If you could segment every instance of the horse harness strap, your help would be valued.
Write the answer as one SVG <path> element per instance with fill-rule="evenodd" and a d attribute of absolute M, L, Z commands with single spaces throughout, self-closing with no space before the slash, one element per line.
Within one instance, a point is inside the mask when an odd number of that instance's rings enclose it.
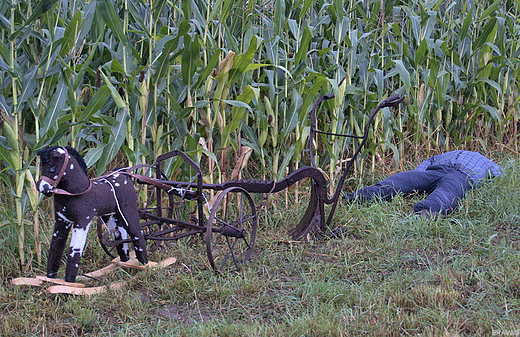
<path fill-rule="evenodd" d="M 109 172 L 99 177 L 92 178 L 92 180 L 104 179 L 111 176 L 115 174 L 124 174 L 148 184 L 156 186 L 167 191 L 174 189 L 174 187 L 168 184 L 162 183 L 155 179 L 150 177 L 131 172 L 144 167 L 149 167 L 149 165 L 141 164 L 142 165 L 137 165 L 127 168 L 120 169 L 115 171 Z"/>
<path fill-rule="evenodd" d="M 89 179 L 89 185 L 85 191 L 78 193 L 71 193 L 67 191 L 62 189 L 56 188 L 53 189 L 53 193 L 56 194 L 72 196 L 80 196 L 90 192 L 90 191 L 92 187 L 92 183 Z"/>
<path fill-rule="evenodd" d="M 128 174 L 132 177 L 137 179 L 145 183 L 156 186 L 169 192 L 170 191 L 176 188 L 172 186 L 164 183 L 162 183 L 153 178 L 138 174 L 128 172 L 127 174 Z"/>
<path fill-rule="evenodd" d="M 92 180 L 98 180 L 105 179 L 116 174 L 125 174 L 149 184 L 153 185 L 165 190 L 169 191 L 174 188 L 173 186 L 166 184 L 160 182 L 155 179 L 142 175 L 130 172 L 140 168 L 145 167 L 150 167 L 147 165 L 139 165 L 110 172 L 103 175 L 95 178 L 89 179 L 89 185 L 85 191 L 78 193 L 72 193 L 57 187 L 61 179 L 64 175 L 68 165 L 69 159 L 69 154 L 65 147 L 60 147 L 64 152 L 64 162 L 55 180 L 45 176 L 42 176 L 41 179 L 47 182 L 53 186 L 53 193 L 56 194 L 72 196 L 80 196 L 85 194 L 91 191 L 92 187 Z"/>

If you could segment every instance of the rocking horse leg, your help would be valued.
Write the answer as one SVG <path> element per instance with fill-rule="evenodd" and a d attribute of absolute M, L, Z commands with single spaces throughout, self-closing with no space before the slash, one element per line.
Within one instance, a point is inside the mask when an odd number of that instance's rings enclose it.
<path fill-rule="evenodd" d="M 133 241 L 135 253 L 137 258 L 142 264 L 146 265 L 148 262 L 146 247 L 145 239 L 141 236 L 142 237 L 136 237 L 139 239 Z"/>
<path fill-rule="evenodd" d="M 136 232 L 134 228 L 134 230 L 131 234 L 133 239 L 133 244 L 137 259 L 143 264 L 146 265 L 148 262 L 146 247 L 145 238 L 144 240 L 144 235 L 141 229 L 139 228 Z"/>
<path fill-rule="evenodd" d="M 120 258 L 121 263 L 122 262 L 126 262 L 130 259 L 129 255 L 129 252 L 128 243 L 124 243 L 117 246 L 116 245 L 116 250 Z M 116 240 L 126 240 L 128 237 L 127 232 L 123 227 L 119 226 L 115 228 L 117 228 L 114 236 Z"/>
<path fill-rule="evenodd" d="M 91 222 L 87 224 L 75 224 L 73 230 L 70 243 L 69 251 L 67 257 L 67 263 L 65 273 L 66 274 L 65 279 L 66 282 L 74 282 L 78 272 L 79 264 L 85 245 L 88 232 Z"/>
<path fill-rule="evenodd" d="M 103 216 L 102 218 L 107 227 L 108 231 L 113 235 L 114 240 L 122 240 L 127 238 L 127 234 L 125 230 L 116 224 L 121 220 L 117 218 L 112 214 L 109 216 Z M 129 244 L 126 243 L 116 246 L 116 250 L 120 258 L 120 262 L 125 262 L 129 260 L 129 254 L 128 245 Z"/>
<path fill-rule="evenodd" d="M 120 230 L 125 230 L 125 233 L 128 232 L 128 234 L 132 240 L 137 259 L 143 264 L 147 264 L 148 262 L 146 250 L 146 245 L 144 237 L 139 221 L 139 217 L 137 209 L 127 209 L 125 215 L 126 217 L 123 219 L 119 214 L 117 221 L 118 223 L 129 224 L 123 228 L 119 226 Z"/>
<path fill-rule="evenodd" d="M 143 231 L 140 224 L 140 220 L 138 210 L 134 207 L 127 207 L 126 212 L 127 219 L 128 223 L 128 227 L 127 229 L 132 238 L 132 240 L 137 259 L 143 264 L 146 265 L 148 262 L 146 244 Z"/>
<path fill-rule="evenodd" d="M 52 278 L 57 278 L 57 273 L 59 269 L 61 262 L 61 258 L 66 244 L 70 229 L 71 224 L 64 221 L 60 218 L 59 213 L 56 213 L 56 221 L 51 241 L 48 255 L 47 268 L 47 277 Z"/>

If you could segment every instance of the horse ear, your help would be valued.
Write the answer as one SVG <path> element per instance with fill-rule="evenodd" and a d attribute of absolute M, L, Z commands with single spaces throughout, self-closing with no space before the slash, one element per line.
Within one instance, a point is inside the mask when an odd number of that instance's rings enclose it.
<path fill-rule="evenodd" d="M 37 154 L 40 158 L 43 163 L 48 162 L 50 159 L 50 153 L 58 147 L 56 146 L 50 146 L 38 151 Z"/>

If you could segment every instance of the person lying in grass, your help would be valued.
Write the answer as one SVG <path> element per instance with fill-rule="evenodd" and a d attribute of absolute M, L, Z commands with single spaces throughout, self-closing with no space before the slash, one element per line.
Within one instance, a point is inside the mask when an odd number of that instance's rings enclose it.
<path fill-rule="evenodd" d="M 394 174 L 372 186 L 365 187 L 344 196 L 347 202 L 355 200 L 366 201 L 380 200 L 389 201 L 398 194 L 407 195 L 415 193 L 426 193 L 429 195 L 424 200 L 414 205 L 414 212 L 426 217 L 451 214 L 466 192 L 479 186 L 483 180 L 489 177 L 501 177 L 501 169 L 496 163 L 479 153 L 463 150 L 457 150 L 438 155 L 425 160 L 414 170 L 401 172 Z"/>

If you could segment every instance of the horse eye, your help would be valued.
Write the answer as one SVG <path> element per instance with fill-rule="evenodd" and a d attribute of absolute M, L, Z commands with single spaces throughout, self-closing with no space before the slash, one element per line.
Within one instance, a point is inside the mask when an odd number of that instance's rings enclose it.
<path fill-rule="evenodd" d="M 55 173 L 56 171 L 56 166 L 52 166 L 54 167 L 51 167 L 49 171 L 51 172 L 49 173 Z"/>

